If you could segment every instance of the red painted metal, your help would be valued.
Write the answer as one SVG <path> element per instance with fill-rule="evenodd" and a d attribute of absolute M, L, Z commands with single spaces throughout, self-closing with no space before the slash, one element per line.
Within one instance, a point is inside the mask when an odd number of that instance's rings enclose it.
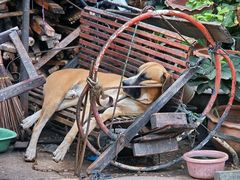
<path fill-rule="evenodd" d="M 165 10 L 159 10 L 157 11 L 149 11 L 134 18 L 127 22 L 117 30 L 111 36 L 107 42 L 103 47 L 96 60 L 93 70 L 93 76 L 96 76 L 98 69 L 102 59 L 103 59 L 105 53 L 112 43 L 124 30 L 140 21 L 153 17 L 162 16 L 160 15 L 172 16 L 176 16 L 187 20 L 190 22 L 199 29 L 209 43 L 213 49 L 216 45 L 212 37 L 206 28 L 199 22 L 188 15 L 177 11 Z M 211 108 L 216 99 L 220 87 L 221 69 L 221 64 L 219 64 L 220 58 L 218 55 L 215 55 L 216 63 L 216 77 L 214 91 L 208 104 L 203 113 L 205 114 L 210 111 Z"/>
<path fill-rule="evenodd" d="M 205 37 L 209 44 L 210 48 L 215 48 L 216 45 L 213 39 L 207 29 L 199 22 L 194 19 L 190 16 L 186 14 L 180 12 L 169 10 L 161 10 L 157 11 L 149 11 L 134 18 L 127 22 L 114 32 L 109 38 L 107 42 L 103 47 L 96 60 L 92 71 L 94 79 L 96 79 L 98 70 L 102 60 L 107 51 L 111 46 L 112 45 L 114 40 L 122 34 L 124 30 L 125 30 L 131 26 L 138 23 L 143 20 L 153 17 L 162 16 L 160 15 L 171 16 L 176 16 L 187 20 L 193 24 L 194 26 L 198 28 Z M 231 95 L 227 106 L 224 112 L 226 115 L 230 109 L 233 102 L 234 97 L 235 93 L 236 75 L 236 73 L 233 64 L 230 59 L 224 52 L 223 50 L 219 49 L 218 48 L 215 54 L 216 66 L 216 75 L 214 88 L 214 92 L 211 97 L 209 102 L 202 114 L 202 115 L 206 115 L 211 109 L 215 101 L 220 88 L 221 72 L 221 55 L 225 58 L 227 62 L 230 67 L 232 75 L 232 80 Z M 94 110 L 94 115 L 97 117 L 96 120 L 99 125 L 104 131 L 107 134 L 109 134 L 109 130 L 106 127 L 102 122 L 100 117 L 97 111 L 97 107 L 95 102 L 92 102 L 92 106 Z M 82 135 L 83 134 L 82 127 L 78 127 Z M 88 142 L 87 145 L 93 149 L 92 145 Z M 98 153 L 94 147 L 93 151 L 97 153 L 98 155 L 99 151 Z"/>

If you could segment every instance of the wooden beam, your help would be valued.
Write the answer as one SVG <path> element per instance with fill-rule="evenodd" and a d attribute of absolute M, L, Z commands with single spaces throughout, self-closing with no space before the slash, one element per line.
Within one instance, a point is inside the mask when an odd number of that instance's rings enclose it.
<path fill-rule="evenodd" d="M 17 27 L 13 27 L 15 28 L 12 28 L 6 31 L 0 33 L 0 44 L 4 43 L 10 40 L 9 35 L 11 33 L 14 31 L 18 31 L 20 29 Z"/>
<path fill-rule="evenodd" d="M 13 53 L 17 53 L 17 51 L 14 45 L 12 45 L 14 44 L 10 42 L 6 42 L 1 44 L 0 45 L 0 50 L 9 52 Z"/>
<path fill-rule="evenodd" d="M 52 12 L 56 14 L 65 14 L 65 13 L 62 7 L 58 4 L 51 0 L 43 0 L 45 1 L 39 0 L 34 0 L 34 2 L 40 6 L 42 6 L 43 4 L 44 9 L 45 9 Z"/>
<path fill-rule="evenodd" d="M 27 91 L 35 88 L 40 86 L 45 83 L 45 79 L 44 76 L 37 76 L 37 77 L 23 81 L 18 83 L 5 88 L 0 90 L 0 102 L 12 97 L 16 96 L 23 93 Z"/>
<path fill-rule="evenodd" d="M 38 16 L 34 16 L 32 19 L 31 26 L 34 31 L 38 34 L 40 35 L 44 35 L 44 34 L 48 36 L 53 37 L 55 34 L 55 30 L 46 22 L 44 22 L 42 18 Z"/>
<path fill-rule="evenodd" d="M 80 32 L 80 28 L 79 27 L 77 28 L 67 36 L 57 45 L 52 49 L 53 50 L 49 52 L 42 57 L 39 61 L 39 62 L 34 65 L 36 69 L 39 69 L 45 64 L 52 58 L 62 50 L 60 49 L 65 47 L 78 37 Z M 57 50 L 54 50 L 55 49 Z"/>
<path fill-rule="evenodd" d="M 17 11 L 13 12 L 8 12 L 0 13 L 0 19 L 12 17 L 21 16 L 23 15 L 23 11 Z M 36 13 L 36 10 L 31 10 L 29 11 L 31 15 L 32 14 Z"/>
<path fill-rule="evenodd" d="M 11 0 L 0 0 L 0 4 L 3 4 L 10 1 Z"/>
<path fill-rule="evenodd" d="M 9 35 L 16 48 L 21 59 L 21 61 L 23 64 L 30 78 L 33 78 L 38 76 L 38 75 L 32 63 L 31 64 L 31 60 L 19 37 L 16 31 L 14 31 Z"/>

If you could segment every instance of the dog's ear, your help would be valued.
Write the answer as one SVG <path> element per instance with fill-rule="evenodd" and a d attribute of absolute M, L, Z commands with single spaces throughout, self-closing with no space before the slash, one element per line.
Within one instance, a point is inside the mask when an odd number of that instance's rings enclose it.
<path fill-rule="evenodd" d="M 162 87 L 162 93 L 166 91 L 174 82 L 174 80 L 171 74 L 167 73 L 164 73 L 162 77 L 161 78 L 163 86 Z"/>
<path fill-rule="evenodd" d="M 148 62 L 143 64 L 138 68 L 138 72 L 140 72 L 146 68 L 151 66 L 155 66 L 160 64 L 156 62 Z"/>

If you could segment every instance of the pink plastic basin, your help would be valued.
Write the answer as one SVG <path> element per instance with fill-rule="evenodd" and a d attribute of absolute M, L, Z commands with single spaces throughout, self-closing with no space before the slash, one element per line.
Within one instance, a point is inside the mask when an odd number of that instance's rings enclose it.
<path fill-rule="evenodd" d="M 225 161 L 228 160 L 228 155 L 225 153 L 220 151 L 210 150 L 195 150 L 197 151 L 192 151 L 188 152 L 183 155 L 184 160 L 187 162 L 187 166 L 190 177 L 191 176 L 195 178 L 204 179 L 210 179 L 214 178 L 214 175 L 216 171 L 223 171 L 225 166 Z"/>

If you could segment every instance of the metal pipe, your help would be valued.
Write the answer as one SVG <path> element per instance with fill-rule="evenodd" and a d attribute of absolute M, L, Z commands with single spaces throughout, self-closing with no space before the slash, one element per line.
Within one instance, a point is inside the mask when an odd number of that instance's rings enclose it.
<path fill-rule="evenodd" d="M 29 47 L 29 34 L 30 16 L 30 0 L 24 0 L 22 1 L 23 9 L 22 28 L 22 40 L 24 47 L 28 53 Z M 23 108 L 25 116 L 29 115 L 28 114 L 28 93 L 26 92 L 20 96 L 20 98 Z M 24 80 L 28 79 L 28 75 L 26 70 L 22 62 L 20 65 L 20 80 Z"/>
<path fill-rule="evenodd" d="M 30 0 L 23 0 L 23 16 L 22 20 L 23 18 L 22 25 L 23 29 L 22 30 L 22 41 L 24 46 L 26 50 L 27 51 L 28 51 L 29 45 L 29 33 L 30 17 Z"/>

